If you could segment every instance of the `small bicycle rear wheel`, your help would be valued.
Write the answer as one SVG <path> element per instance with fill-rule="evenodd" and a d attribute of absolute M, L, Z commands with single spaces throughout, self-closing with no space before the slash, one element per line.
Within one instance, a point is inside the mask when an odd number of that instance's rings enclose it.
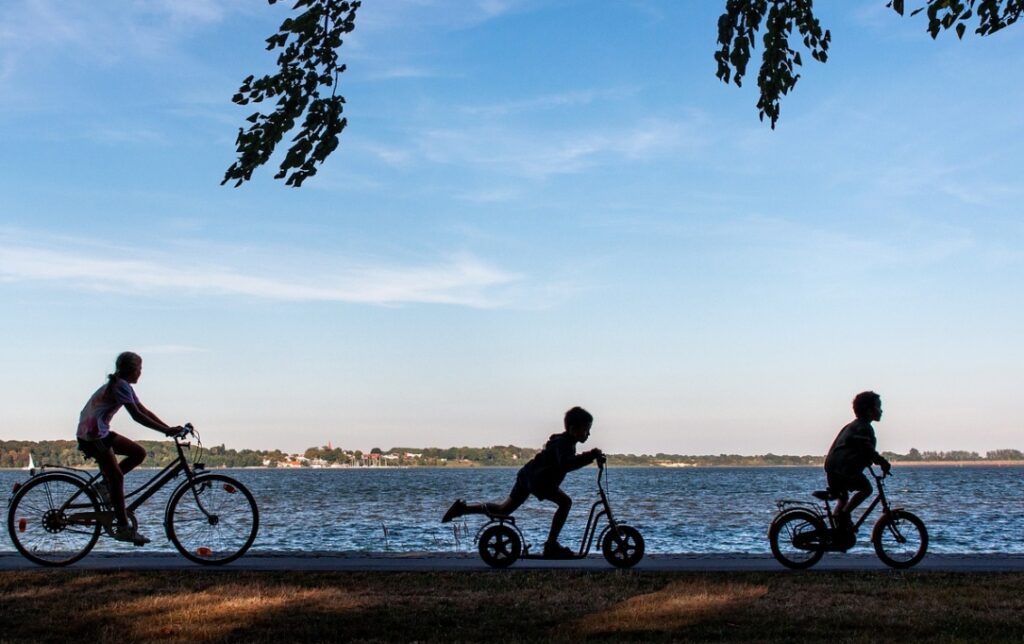
<path fill-rule="evenodd" d="M 643 557 L 645 553 L 645 543 L 641 534 L 636 528 L 626 525 L 618 525 L 617 527 L 608 529 L 601 544 L 602 554 L 609 563 L 618 568 L 629 568 L 637 564 Z"/>
<path fill-rule="evenodd" d="M 803 510 L 791 510 L 778 515 L 773 521 L 769 529 L 769 541 L 773 556 L 783 565 L 792 569 L 805 569 L 811 567 L 821 559 L 824 553 L 821 542 L 821 536 L 824 532 L 824 523 L 815 513 Z"/>
<path fill-rule="evenodd" d="M 928 534 L 923 521 L 915 515 L 905 510 L 896 510 L 880 518 L 873 529 L 872 540 L 877 556 L 888 566 L 899 569 L 909 568 L 920 562 L 926 554 L 928 543 Z"/>
<path fill-rule="evenodd" d="M 233 561 L 243 555 L 255 540 L 259 525 L 258 510 L 253 496 L 245 486 L 233 478 L 219 474 L 207 474 L 198 477 L 180 487 L 174 494 L 168 505 L 167 521 L 168 537 L 182 555 L 194 562 L 207 565 L 219 565 Z"/>
<path fill-rule="evenodd" d="M 507 525 L 499 524 L 485 529 L 481 535 L 478 544 L 479 553 L 483 561 L 493 568 L 504 568 L 510 566 L 522 555 L 522 541 L 517 531 Z"/>
<path fill-rule="evenodd" d="M 101 526 L 94 516 L 101 510 L 93 492 L 80 478 L 64 473 L 47 473 L 32 478 L 15 493 L 9 505 L 7 521 L 10 538 L 20 554 L 36 564 L 47 566 L 65 566 L 80 560 L 94 547 L 100 535 Z M 84 519 L 79 516 L 87 513 L 93 516 Z"/>

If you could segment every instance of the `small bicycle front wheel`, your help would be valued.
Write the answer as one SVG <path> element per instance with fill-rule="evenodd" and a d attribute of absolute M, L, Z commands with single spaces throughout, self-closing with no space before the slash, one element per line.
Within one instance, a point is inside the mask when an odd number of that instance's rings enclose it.
<path fill-rule="evenodd" d="M 645 543 L 641 534 L 636 528 L 626 525 L 619 525 L 615 528 L 611 528 L 607 531 L 601 544 L 602 554 L 609 563 L 618 568 L 629 568 L 637 564 L 643 558 L 645 551 Z"/>
<path fill-rule="evenodd" d="M 485 529 L 479 538 L 478 550 L 482 560 L 490 566 L 496 568 L 504 568 L 510 566 L 522 555 L 522 541 L 517 531 L 507 525 L 499 524 Z"/>
<path fill-rule="evenodd" d="M 773 521 L 769 529 L 769 541 L 773 556 L 783 565 L 792 569 L 805 569 L 814 565 L 822 558 L 824 551 L 821 545 L 821 536 L 824 532 L 824 523 L 818 516 L 811 512 L 803 510 L 791 510 L 778 515 Z"/>
<path fill-rule="evenodd" d="M 896 510 L 884 516 L 875 524 L 872 535 L 872 541 L 877 555 L 882 562 L 891 567 L 901 569 L 912 567 L 921 561 L 926 553 L 928 542 L 927 530 L 922 520 L 915 515 L 905 510 Z"/>
<path fill-rule="evenodd" d="M 233 478 L 219 474 L 207 474 L 195 478 L 178 489 L 168 503 L 167 522 L 168 537 L 181 554 L 193 562 L 208 565 L 226 564 L 242 556 L 252 545 L 258 532 L 259 518 L 257 506 L 253 496 L 245 486 Z"/>
<path fill-rule="evenodd" d="M 99 538 L 101 527 L 95 515 L 101 510 L 93 492 L 81 479 L 68 474 L 48 473 L 33 478 L 20 488 L 11 499 L 7 519 L 9 536 L 19 553 L 36 564 L 47 566 L 65 566 L 80 560 L 93 548 Z"/>

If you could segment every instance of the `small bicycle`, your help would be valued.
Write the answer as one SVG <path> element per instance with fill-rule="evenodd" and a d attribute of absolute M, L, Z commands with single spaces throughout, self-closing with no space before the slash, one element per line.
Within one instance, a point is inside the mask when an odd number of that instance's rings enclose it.
<path fill-rule="evenodd" d="M 853 526 L 853 532 L 838 529 L 830 502 L 839 498 L 831 489 L 813 492 L 813 496 L 822 501 L 821 505 L 812 502 L 785 500 L 777 501 L 779 512 L 770 525 L 768 535 L 773 556 L 784 566 L 794 569 L 810 568 L 821 559 L 825 552 L 845 552 L 855 544 L 857 531 L 877 505 L 882 505 L 882 513 L 872 530 L 871 541 L 880 560 L 888 566 L 899 569 L 909 568 L 920 562 L 926 554 L 928 543 L 928 533 L 922 520 L 909 511 L 891 506 L 885 494 L 883 482 L 887 474 L 879 476 L 872 466 L 869 470 L 876 483 L 876 495 Z"/>
<path fill-rule="evenodd" d="M 135 511 L 159 490 L 183 473 L 185 477 L 171 493 L 164 511 L 164 526 L 167 537 L 182 555 L 196 563 L 214 565 L 228 563 L 243 555 L 255 540 L 259 524 L 259 513 L 253 496 L 243 484 L 228 476 L 206 471 L 199 459 L 204 451 L 198 433 L 187 423 L 182 432 L 174 437 L 178 457 L 139 488 L 125 495 L 129 520 L 136 527 Z M 8 532 L 18 552 L 34 563 L 46 566 L 65 566 L 80 560 L 94 547 L 103 531 L 113 537 L 114 511 L 94 486 L 103 478 L 101 474 L 73 468 L 44 465 L 38 474 L 33 470 L 27 483 L 16 483 L 9 503 L 7 521 Z M 196 439 L 194 447 L 188 437 Z"/>
<path fill-rule="evenodd" d="M 617 521 L 613 516 L 606 491 L 607 477 L 604 457 L 598 459 L 598 470 L 597 485 L 600 498 L 592 506 L 582 538 L 579 550 L 571 559 L 584 559 L 594 544 L 599 520 L 606 516 L 607 524 L 596 539 L 606 560 L 616 568 L 629 568 L 635 565 L 643 558 L 645 547 L 642 535 L 636 528 Z M 493 514 L 487 514 L 489 521 L 478 530 L 476 537 L 479 553 L 484 562 L 495 568 L 506 568 L 519 559 L 544 559 L 543 555 L 530 553 L 530 545 L 517 525 L 513 517 Z"/>

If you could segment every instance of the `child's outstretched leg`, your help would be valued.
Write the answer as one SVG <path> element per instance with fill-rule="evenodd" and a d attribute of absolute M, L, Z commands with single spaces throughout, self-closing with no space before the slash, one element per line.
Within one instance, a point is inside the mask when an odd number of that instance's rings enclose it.
<path fill-rule="evenodd" d="M 550 558 L 571 558 L 577 555 L 572 550 L 558 543 L 558 537 L 565 523 L 572 506 L 572 500 L 564 491 L 559 488 L 545 496 L 546 500 L 556 503 L 558 507 L 553 517 L 548 539 L 544 547 L 544 556 Z"/>
<path fill-rule="evenodd" d="M 525 502 L 529 495 L 528 487 L 517 479 L 517 481 L 509 495 L 504 501 L 497 503 L 483 503 L 467 504 L 463 499 L 457 499 L 448 510 L 442 518 L 443 523 L 449 522 L 456 518 L 469 514 L 480 514 L 504 516 L 509 516 Z"/>

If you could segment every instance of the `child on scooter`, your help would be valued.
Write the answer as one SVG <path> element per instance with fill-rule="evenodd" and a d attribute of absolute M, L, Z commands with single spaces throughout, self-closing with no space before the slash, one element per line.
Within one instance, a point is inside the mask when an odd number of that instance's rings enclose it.
<path fill-rule="evenodd" d="M 515 483 L 507 499 L 499 503 L 485 503 L 467 504 L 463 499 L 457 499 L 441 519 L 445 523 L 467 514 L 481 514 L 509 516 L 525 502 L 531 494 L 542 500 L 551 501 L 557 505 L 543 553 L 546 558 L 571 558 L 576 555 L 572 550 L 558 543 L 558 537 L 572 506 L 572 499 L 559 487 L 567 473 L 583 467 L 604 456 L 598 448 L 576 455 L 576 443 L 584 443 L 589 437 L 593 419 L 590 413 L 578 406 L 567 411 L 564 417 L 564 433 L 552 435 L 538 454 L 519 470 Z"/>

